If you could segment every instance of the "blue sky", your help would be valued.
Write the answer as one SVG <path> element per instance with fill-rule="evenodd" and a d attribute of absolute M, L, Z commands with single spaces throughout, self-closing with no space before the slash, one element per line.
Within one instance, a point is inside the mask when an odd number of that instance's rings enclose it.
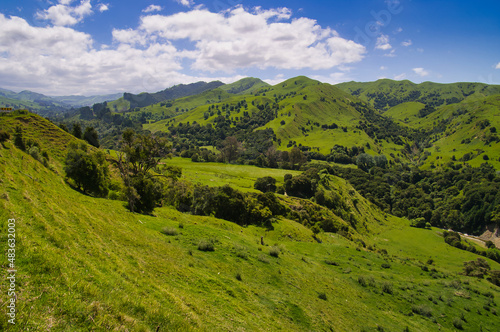
<path fill-rule="evenodd" d="M 82 94 L 87 95 L 120 92 L 153 92 L 181 83 L 218 80 L 228 83 L 249 76 L 258 77 L 272 84 L 303 74 L 327 83 L 350 81 L 372 81 L 380 78 L 407 79 L 417 83 L 424 81 L 447 82 L 470 81 L 500 84 L 500 4 L 497 0 L 474 1 L 388 0 L 288 1 L 220 0 L 120 0 L 3 0 L 0 6 L 0 86 L 17 92 L 26 89 L 50 95 Z"/>

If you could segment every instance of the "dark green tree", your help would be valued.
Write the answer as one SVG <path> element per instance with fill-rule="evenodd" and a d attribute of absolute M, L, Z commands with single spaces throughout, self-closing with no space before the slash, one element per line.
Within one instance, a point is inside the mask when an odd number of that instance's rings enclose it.
<path fill-rule="evenodd" d="M 94 127 L 86 127 L 85 132 L 83 136 L 84 140 L 85 140 L 90 144 L 93 146 L 98 148 L 100 145 L 97 132 Z"/>
<path fill-rule="evenodd" d="M 156 176 L 151 171 L 156 168 L 162 158 L 166 157 L 171 145 L 166 139 L 147 135 L 137 134 L 131 129 L 127 129 L 122 133 L 121 150 L 118 156 L 118 167 L 126 188 L 125 193 L 128 203 L 128 207 L 131 212 L 151 213 L 160 201 L 162 197 L 162 185 Z"/>
<path fill-rule="evenodd" d="M 107 196 L 109 179 L 109 173 L 104 153 L 100 150 L 95 152 L 88 152 L 86 147 L 83 143 L 79 145 L 75 143 L 70 145 L 69 150 L 66 156 L 64 170 L 68 178 L 74 181 L 77 187 L 85 193 L 100 196 Z"/>
<path fill-rule="evenodd" d="M 74 123 L 73 126 L 71 134 L 77 138 L 80 139 L 82 139 L 82 131 L 81 127 L 79 123 Z"/>
<path fill-rule="evenodd" d="M 259 178 L 255 181 L 254 185 L 254 189 L 264 192 L 264 193 L 269 192 L 275 192 L 277 187 L 276 186 L 276 179 L 268 176 L 266 177 Z"/>

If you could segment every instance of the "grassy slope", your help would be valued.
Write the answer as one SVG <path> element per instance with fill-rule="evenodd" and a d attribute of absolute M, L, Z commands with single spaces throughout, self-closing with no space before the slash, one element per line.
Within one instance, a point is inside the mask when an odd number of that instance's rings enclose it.
<path fill-rule="evenodd" d="M 277 222 L 271 231 L 255 227 L 243 228 L 223 220 L 182 214 L 167 207 L 157 209 L 154 217 L 127 213 L 122 202 L 84 196 L 67 186 L 60 175 L 47 169 L 8 142 L 0 150 L 0 166 L 3 175 L 0 180 L 0 219 L 16 218 L 17 247 L 18 328 L 33 330 L 50 329 L 54 331 L 122 330 L 153 331 L 160 325 L 160 331 L 219 330 L 286 330 L 293 331 L 334 329 L 339 330 L 375 330 L 378 325 L 389 330 L 400 330 L 407 325 L 411 330 L 432 331 L 440 324 L 443 330 L 453 330 L 452 320 L 464 312 L 467 322 L 463 326 L 494 331 L 500 320 L 493 312 L 499 309 L 488 302 L 488 291 L 498 300 L 500 292 L 487 282 L 457 275 L 464 260 L 475 259 L 475 255 L 447 246 L 436 232 L 412 229 L 391 216 L 384 232 L 364 241 L 389 252 L 388 257 L 374 251 L 355 250 L 355 245 L 334 234 L 321 234 L 322 244 L 313 241 L 311 231 L 298 224 L 285 220 Z M 64 132 L 53 130 L 46 123 L 52 138 L 44 140 L 38 129 L 33 129 L 32 137 L 40 137 L 42 148 L 55 152 L 68 137 Z M 216 252 L 201 252 L 196 250 L 199 240 L 216 238 Z M 428 257 L 435 259 L 436 279 L 419 268 Z M 428 307 L 433 317 L 408 316 L 415 304 Z M 179 235 L 167 237 L 159 232 L 164 227 L 178 228 Z M 268 245 L 278 245 L 282 252 L 279 258 L 270 257 Z M 6 244 L 6 222 L 1 222 L 0 243 Z M 11 126 L 12 117 L 0 117 L 1 127 Z M 9 330 L 4 312 L 0 316 L 0 325 Z M 368 286 L 359 285 L 359 276 L 368 278 Z M 34 128 L 45 128 L 33 119 L 29 123 Z M 60 169 L 59 158 L 53 158 L 54 169 Z M 227 171 L 234 174 L 251 172 L 240 169 Z M 0 301 L 5 302 L 7 293 L 1 292 Z M 392 290 L 392 294 L 382 292 L 383 287 Z M 264 236 L 265 246 L 260 245 L 260 236 Z M 190 165 L 192 170 L 205 164 Z M 492 267 L 499 269 L 499 264 L 491 262 Z M 339 265 L 327 265 L 325 259 Z M 382 264 L 390 264 L 390 269 L 382 268 Z M 5 271 L 6 258 L 1 263 Z"/>
<path fill-rule="evenodd" d="M 399 81 L 395 81 L 388 79 L 383 79 L 372 82 L 348 82 L 335 85 L 347 93 L 353 93 L 361 99 L 366 101 L 373 105 L 375 100 L 374 95 L 381 93 L 390 98 L 395 98 L 399 100 L 410 99 L 404 101 L 415 101 L 422 98 L 430 102 L 435 96 L 451 102 L 454 97 L 459 101 L 466 100 L 470 100 L 500 93 L 500 86 L 490 85 L 479 83 L 458 83 L 444 84 L 429 82 L 424 82 L 420 84 L 413 83 L 407 80 Z M 421 94 L 415 99 L 415 93 Z"/>
<path fill-rule="evenodd" d="M 396 147 L 384 141 L 379 147 L 366 133 L 355 128 L 363 118 L 361 114 L 351 106 L 350 102 L 358 99 L 331 85 L 318 82 L 302 76 L 285 81 L 275 86 L 265 87 L 253 95 L 234 96 L 213 104 L 221 106 L 225 104 L 234 105 L 243 99 L 247 101 L 249 114 L 258 111 L 256 107 L 251 105 L 253 101 L 257 104 L 274 103 L 277 97 L 280 108 L 277 118 L 258 129 L 272 128 L 282 142 L 279 148 L 285 151 L 288 141 L 295 141 L 299 144 L 317 148 L 323 153 L 329 153 L 331 148 L 337 144 L 349 147 L 354 145 L 363 146 L 367 143 L 375 150 L 370 153 L 376 154 L 385 151 L 387 155 L 392 152 L 397 152 Z M 205 120 L 203 114 L 208 111 L 208 100 L 205 105 L 197 107 L 172 119 L 159 121 L 155 123 L 144 125 L 144 128 L 153 131 L 166 131 L 169 125 L 179 123 L 196 122 L 202 125 L 214 122 L 217 113 Z M 332 130 L 322 130 L 321 125 L 330 125 L 335 122 L 340 128 Z M 296 94 L 283 99 L 279 97 L 295 91 Z M 242 116 L 241 112 L 231 114 L 231 118 Z M 346 133 L 340 127 L 348 127 Z M 301 128 L 306 128 L 307 132 L 303 133 Z M 313 124 L 318 122 L 319 126 Z M 284 126 L 280 123 L 284 121 Z"/>
<path fill-rule="evenodd" d="M 492 164 L 496 169 L 500 169 L 500 143 L 493 142 L 487 145 L 482 139 L 489 133 L 492 126 L 500 130 L 500 94 L 488 97 L 472 100 L 465 101 L 460 103 L 441 107 L 435 112 L 430 114 L 424 118 L 420 118 L 412 115 L 408 116 L 407 125 L 417 128 L 431 129 L 443 120 L 450 119 L 445 131 L 432 137 L 433 147 L 426 150 L 432 153 L 426 163 L 428 167 L 432 161 L 437 165 L 445 164 L 450 161 L 453 155 L 458 161 L 465 153 L 472 153 L 476 157 L 466 163 L 476 167 L 484 163 L 483 154 L 478 154 L 482 150 L 489 158 L 488 163 Z M 478 125 L 478 121 L 487 120 L 491 123 L 489 127 L 482 129 Z M 460 143 L 467 139 L 471 139 L 470 143 L 466 144 Z M 403 107 L 403 104 L 396 107 Z M 395 112 L 391 110 L 387 112 Z"/>

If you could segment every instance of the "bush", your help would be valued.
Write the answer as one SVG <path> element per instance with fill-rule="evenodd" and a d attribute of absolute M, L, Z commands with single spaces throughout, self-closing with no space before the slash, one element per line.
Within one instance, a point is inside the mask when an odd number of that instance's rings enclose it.
<path fill-rule="evenodd" d="M 10 134 L 8 132 L 1 130 L 0 131 L 0 142 L 4 142 L 10 139 Z"/>
<path fill-rule="evenodd" d="M 278 247 L 274 246 L 269 249 L 269 254 L 274 257 L 279 257 L 280 251 L 280 249 Z"/>
<path fill-rule="evenodd" d="M 169 236 L 175 236 L 179 234 L 178 230 L 174 228 L 168 227 L 166 227 L 162 229 L 161 233 L 162 233 Z"/>
<path fill-rule="evenodd" d="M 384 282 L 382 285 L 382 291 L 385 293 L 389 294 L 393 294 L 393 287 L 392 283 L 388 282 Z"/>
<path fill-rule="evenodd" d="M 454 318 L 453 321 L 453 326 L 458 329 L 461 330 L 463 329 L 463 324 L 462 320 L 458 318 Z"/>
<path fill-rule="evenodd" d="M 34 159 L 39 161 L 40 159 L 40 152 L 38 147 L 36 146 L 32 146 L 29 150 L 28 152 Z"/>
<path fill-rule="evenodd" d="M 198 250 L 203 251 L 215 251 L 214 244 L 212 240 L 201 240 L 198 245 Z"/>
<path fill-rule="evenodd" d="M 412 308 L 412 312 L 419 315 L 426 317 L 431 317 L 432 315 L 432 310 L 428 307 L 423 305 L 419 305 L 417 306 L 413 306 Z"/>
<path fill-rule="evenodd" d="M 382 268 L 387 269 L 391 268 L 391 265 L 387 263 L 383 263 L 381 266 Z"/>
<path fill-rule="evenodd" d="M 319 294 L 318 292 L 318 298 L 326 301 L 327 299 L 327 297 L 325 293 L 324 292 L 320 292 Z"/>
<path fill-rule="evenodd" d="M 276 192 L 276 179 L 275 179 L 271 177 L 267 176 L 265 177 L 259 178 L 255 181 L 254 185 L 254 189 L 264 192 L 264 193 L 269 192 Z"/>

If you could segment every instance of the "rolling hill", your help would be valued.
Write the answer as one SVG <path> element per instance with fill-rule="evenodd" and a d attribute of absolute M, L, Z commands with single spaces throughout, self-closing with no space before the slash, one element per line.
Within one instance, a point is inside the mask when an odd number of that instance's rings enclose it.
<path fill-rule="evenodd" d="M 354 215 L 363 215 L 369 232 L 360 233 L 353 242 L 338 234 L 322 232 L 314 236 L 312 231 L 303 225 L 285 218 L 277 218 L 269 229 L 255 226 L 243 227 L 225 220 L 182 213 L 168 206 L 158 207 L 152 216 L 127 212 L 122 201 L 87 196 L 69 186 L 64 179 L 63 162 L 68 144 L 77 139 L 37 115 L 14 113 L 0 116 L 1 129 L 13 134 L 16 126 L 21 126 L 25 135 L 37 140 L 50 157 L 48 168 L 8 140 L 0 143 L 0 216 L 3 220 L 16 219 L 16 280 L 17 306 L 16 327 L 7 322 L 6 306 L 1 306 L 0 325 L 3 330 L 79 330 L 190 331 L 278 330 L 297 331 L 311 330 L 374 331 L 381 330 L 452 331 L 458 328 L 495 331 L 500 321 L 497 308 L 500 289 L 484 279 L 462 275 L 464 261 L 477 260 L 478 255 L 446 245 L 441 236 L 442 230 L 409 228 L 407 221 L 383 213 L 362 197 L 344 180 L 332 176 L 329 184 L 352 208 Z M 186 169 L 183 181 L 227 182 L 236 188 L 244 188 L 262 173 L 281 178 L 282 170 L 269 170 L 248 166 L 191 163 L 177 159 L 172 162 Z M 0 242 L 7 247 L 7 222 L 0 225 Z M 198 250 L 201 241 L 212 241 L 215 251 Z M 491 269 L 500 270 L 500 264 L 487 260 Z M 9 299 L 4 291 L 1 296 L 2 303 Z M 299 198 L 289 204 L 305 204 Z M 286 202 L 294 198 L 281 197 Z M 7 265 L 1 262 L 5 274 Z"/>
<path fill-rule="evenodd" d="M 369 103 L 378 109 L 383 111 L 400 104 L 407 102 L 418 102 L 436 107 L 460 102 L 464 100 L 469 100 L 486 97 L 491 95 L 500 94 L 500 86 L 496 85 L 489 85 L 481 83 L 456 83 L 444 84 L 429 82 L 424 82 L 420 84 L 416 84 L 407 80 L 397 81 L 386 79 L 382 79 L 374 82 L 349 82 L 337 84 L 338 88 L 351 94 Z"/>

